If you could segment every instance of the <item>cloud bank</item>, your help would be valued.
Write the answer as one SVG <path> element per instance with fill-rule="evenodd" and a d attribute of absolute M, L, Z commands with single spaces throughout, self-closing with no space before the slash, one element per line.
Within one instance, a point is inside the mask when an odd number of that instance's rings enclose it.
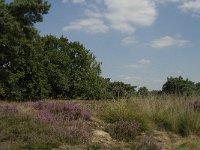
<path fill-rule="evenodd" d="M 96 0 L 92 5 L 88 5 L 88 8 L 85 9 L 85 14 L 86 18 L 85 19 L 81 19 L 70 23 L 63 28 L 64 31 L 77 30 L 82 30 L 87 32 L 88 33 L 98 33 L 108 31 L 107 29 L 111 29 L 124 33 L 132 34 L 135 30 L 137 27 L 144 26 L 151 26 L 154 22 L 155 21 L 158 14 L 157 13 L 155 3 L 149 0 L 125 0 L 121 1 L 113 0 L 106 0 L 98 1 Z M 87 28 L 85 24 L 89 20 L 95 20 L 95 23 L 91 24 L 95 27 L 93 28 Z M 72 3 L 81 3 L 86 2 L 83 0 L 71 0 Z M 69 2 L 69 0 L 63 0 L 64 3 Z M 98 28 L 100 24 L 101 29 L 98 29 Z M 94 28 L 97 30 L 99 31 L 95 31 Z M 76 27 L 72 27 L 72 25 L 74 26 Z M 103 31 L 102 29 L 103 26 Z"/>
<path fill-rule="evenodd" d="M 192 16 L 195 17 L 200 16 L 200 0 L 93 0 L 92 2 L 88 0 L 62 0 L 63 3 L 68 3 L 79 4 L 86 3 L 85 7 L 85 18 L 80 18 L 80 20 L 73 21 L 64 27 L 63 28 L 64 31 L 68 32 L 71 30 L 79 30 L 84 31 L 91 34 L 96 33 L 104 33 L 110 30 L 115 30 L 120 32 L 129 34 L 133 34 L 138 27 L 147 27 L 152 25 L 155 21 L 158 15 L 157 6 L 162 4 L 171 3 L 177 3 L 177 8 L 184 12 L 188 12 L 192 13 Z M 91 25 L 89 24 L 91 21 Z"/>

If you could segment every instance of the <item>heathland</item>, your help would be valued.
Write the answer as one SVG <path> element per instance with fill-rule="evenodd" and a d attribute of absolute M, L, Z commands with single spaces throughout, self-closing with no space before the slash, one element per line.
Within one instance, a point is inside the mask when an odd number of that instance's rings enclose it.
<path fill-rule="evenodd" d="M 46 1 L 40 0 L 15 0 L 9 3 L 0 0 L 0 110 L 0 150 L 10 150 L 33 149 L 37 150 L 44 149 L 65 150 L 63 149 L 76 150 L 86 149 L 91 150 L 99 149 L 156 150 L 164 149 L 187 150 L 196 150 L 200 149 L 200 83 L 195 83 L 187 79 L 180 77 L 169 77 L 160 91 L 150 91 L 145 87 L 141 87 L 136 91 L 136 86 L 117 81 L 112 83 L 110 79 L 101 76 L 101 62 L 96 61 L 95 55 L 87 49 L 79 42 L 71 42 L 65 37 L 58 37 L 51 35 L 41 36 L 35 27 L 35 23 L 43 21 L 43 15 L 47 13 L 50 8 L 50 4 Z"/>
<path fill-rule="evenodd" d="M 162 96 L 158 97 L 153 97 L 149 96 L 144 98 L 135 98 L 127 100 L 103 100 L 99 101 L 69 100 L 45 100 L 34 102 L 0 102 L 0 149 L 4 150 L 15 149 L 56 149 L 54 150 L 77 149 L 103 149 L 152 150 L 168 149 L 183 150 L 189 149 L 194 150 L 200 149 L 200 101 L 198 101 L 196 97 L 191 98 Z"/>

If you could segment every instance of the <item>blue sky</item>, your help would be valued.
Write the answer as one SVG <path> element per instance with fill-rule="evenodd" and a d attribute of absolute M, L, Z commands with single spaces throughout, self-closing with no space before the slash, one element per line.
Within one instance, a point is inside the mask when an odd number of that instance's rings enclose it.
<path fill-rule="evenodd" d="M 139 86 L 146 86 L 149 90 L 157 89 L 161 89 L 163 84 L 166 82 L 167 77 L 180 75 L 195 82 L 200 82 L 200 29 L 200 0 L 55 0 L 49 0 L 52 6 L 48 14 L 44 16 L 44 22 L 36 24 L 36 26 L 42 35 L 50 34 L 58 36 L 65 36 L 71 41 L 80 41 L 85 47 L 93 52 L 97 58 L 97 60 L 102 62 L 102 76 L 113 79 L 111 81 L 121 81 Z"/>

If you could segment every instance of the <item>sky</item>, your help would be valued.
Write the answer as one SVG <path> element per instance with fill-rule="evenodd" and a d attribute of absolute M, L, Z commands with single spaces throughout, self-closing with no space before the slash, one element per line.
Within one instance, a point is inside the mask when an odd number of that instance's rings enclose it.
<path fill-rule="evenodd" d="M 59 37 L 63 35 L 71 41 L 79 41 L 96 56 L 98 61 L 102 62 L 102 76 L 106 78 L 111 78 L 111 81 L 120 81 L 141 87 L 145 86 L 150 90 L 158 90 L 162 89 L 162 86 L 170 76 L 174 77 L 181 76 L 189 79 L 195 82 L 200 82 L 200 7 L 200 0 L 49 0 L 51 8 L 48 14 L 44 16 L 44 22 L 36 24 L 36 28 L 39 30 L 41 35 L 45 35 L 50 34 Z"/>

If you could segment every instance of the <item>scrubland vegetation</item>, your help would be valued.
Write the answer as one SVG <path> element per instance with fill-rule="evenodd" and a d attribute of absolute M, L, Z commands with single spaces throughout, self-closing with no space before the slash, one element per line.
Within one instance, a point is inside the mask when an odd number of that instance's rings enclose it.
<path fill-rule="evenodd" d="M 82 145 L 81 149 L 104 149 L 104 143 L 93 143 L 92 138 L 95 130 L 101 130 L 109 134 L 115 141 L 126 143 L 126 148 L 129 149 L 146 149 L 160 149 L 164 149 L 166 144 L 172 149 L 199 149 L 200 133 L 200 102 L 195 98 L 165 97 L 157 97 L 135 98 L 128 100 L 112 101 L 66 101 L 46 100 L 35 102 L 0 102 L 0 147 L 4 149 L 52 149 L 54 148 L 67 149 L 65 146 L 72 149 L 74 145 Z M 165 141 L 165 137 L 158 137 L 161 135 L 156 135 L 156 132 L 164 133 L 171 141 Z M 112 146 L 117 146 L 111 143 L 108 149 L 112 149 Z M 119 147 L 119 149 L 124 149 L 125 147 Z"/>

